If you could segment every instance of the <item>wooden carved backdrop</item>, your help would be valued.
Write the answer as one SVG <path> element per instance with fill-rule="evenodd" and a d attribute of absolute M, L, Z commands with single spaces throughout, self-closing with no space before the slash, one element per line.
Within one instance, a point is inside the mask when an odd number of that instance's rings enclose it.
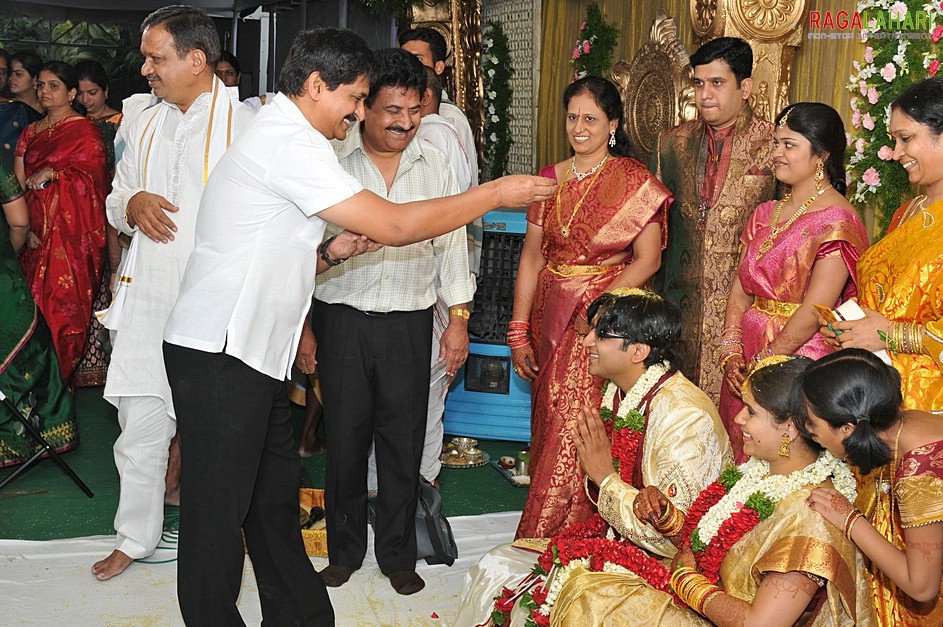
<path fill-rule="evenodd" d="M 649 39 L 637 52 L 631 63 L 620 61 L 611 68 L 610 76 L 618 87 L 623 101 L 626 130 L 632 142 L 635 157 L 646 164 L 650 161 L 660 131 L 697 117 L 694 99 L 693 73 L 685 46 L 678 40 L 676 24 L 662 9 L 656 13 Z"/>
<path fill-rule="evenodd" d="M 466 113 L 478 147 L 480 163 L 481 141 L 483 130 L 482 103 L 483 90 L 480 61 L 482 44 L 481 35 L 481 0 L 450 0 L 446 2 L 434 0 L 426 0 L 421 4 L 414 4 L 410 12 L 409 27 L 431 27 L 444 36 L 447 46 L 446 69 L 442 77 L 446 90 L 453 95 L 454 103 Z"/>

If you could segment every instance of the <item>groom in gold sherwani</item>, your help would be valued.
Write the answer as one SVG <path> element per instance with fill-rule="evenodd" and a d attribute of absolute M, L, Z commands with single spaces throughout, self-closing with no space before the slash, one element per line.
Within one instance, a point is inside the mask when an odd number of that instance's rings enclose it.
<path fill-rule="evenodd" d="M 672 558 L 676 548 L 650 525 L 637 518 L 632 506 L 636 495 L 642 487 L 655 486 L 681 511 L 686 511 L 699 493 L 726 467 L 733 463 L 731 446 L 716 409 L 709 397 L 677 370 L 679 355 L 674 349 L 681 333 L 681 315 L 677 307 L 656 293 L 634 288 L 623 288 L 603 295 L 587 310 L 592 328 L 582 342 L 590 357 L 590 373 L 610 381 L 622 403 L 638 403 L 646 419 L 635 467 L 625 471 L 631 480 L 623 480 L 614 465 L 607 436 L 597 408 L 587 408 L 572 433 L 591 494 L 599 487 L 598 506 L 600 514 L 622 537 L 656 555 Z M 526 576 L 537 558 L 533 551 L 544 551 L 549 539 L 520 539 L 513 544 L 496 547 L 470 569 L 463 586 L 466 593 L 454 625 L 475 625 L 491 614 L 495 597 L 501 593 L 503 585 L 512 587 Z"/>

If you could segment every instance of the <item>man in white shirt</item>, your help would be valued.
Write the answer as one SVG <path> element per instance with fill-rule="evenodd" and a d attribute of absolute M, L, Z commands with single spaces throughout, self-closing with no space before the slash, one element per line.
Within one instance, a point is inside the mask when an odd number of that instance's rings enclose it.
<path fill-rule="evenodd" d="M 447 53 L 446 41 L 441 34 L 430 28 L 423 27 L 405 31 L 399 35 L 398 40 L 400 47 L 415 55 L 423 65 L 432 68 L 440 77 L 445 69 L 445 61 Z M 460 136 L 470 168 L 472 180 L 477 184 L 479 174 L 477 148 L 471 128 L 465 113 L 449 100 L 447 93 L 443 90 L 439 114 L 453 124 Z"/>
<path fill-rule="evenodd" d="M 438 296 L 446 306 L 447 323 L 437 353 L 443 376 L 453 375 L 468 356 L 467 305 L 475 291 L 469 270 L 465 230 L 461 227 L 439 237 L 403 247 L 387 247 L 327 271 L 318 278 L 314 317 L 328 448 L 326 493 L 329 569 L 321 573 L 328 585 L 342 585 L 361 564 L 366 552 L 367 459 L 371 441 L 375 443 L 379 492 L 376 502 L 375 551 L 380 571 L 388 575 L 394 588 L 403 595 L 418 592 L 425 584 L 415 572 L 416 554 L 415 517 L 429 393 L 433 308 Z M 414 56 L 398 48 L 377 51 L 377 60 L 363 121 L 337 150 L 341 166 L 371 191 L 396 203 L 450 196 L 460 191 L 446 156 L 430 144 L 414 139 L 420 122 L 420 99 L 427 86 L 423 67 Z"/>
<path fill-rule="evenodd" d="M 453 378 L 447 374 L 440 352 L 440 343 L 451 318 L 448 305 L 439 299 L 434 307 L 432 350 L 432 358 L 426 430 L 420 470 L 422 476 L 438 488 L 444 430 L 443 420 L 446 394 Z M 432 68 L 424 66 L 427 82 L 427 87 L 421 100 L 421 120 L 416 138 L 437 148 L 445 154 L 455 174 L 461 192 L 479 184 L 472 180 L 468 159 L 455 126 L 439 114 L 442 86 L 438 76 Z M 473 273 L 477 273 L 480 256 L 481 219 L 477 219 L 466 227 L 469 256 L 469 266 Z M 375 462 L 371 456 L 371 479 L 375 482 Z M 479 234 L 478 241 L 474 239 L 473 230 Z"/>
<path fill-rule="evenodd" d="M 454 172 L 460 191 L 466 191 L 473 183 L 471 171 L 466 151 L 455 125 L 440 114 L 442 86 L 438 76 L 432 68 L 424 66 L 427 82 L 427 87 L 421 101 L 421 120 L 417 134 L 417 139 L 430 143 L 445 154 Z M 473 184 L 477 186 L 477 179 Z"/>
<path fill-rule="evenodd" d="M 254 123 L 219 162 L 204 191 L 194 250 L 164 334 L 164 356 L 180 429 L 184 472 L 181 479 L 181 522 L 178 550 L 178 597 L 185 622 L 193 625 L 242 624 L 236 605 L 244 559 L 242 529 L 257 579 L 265 625 L 332 625 L 333 611 L 323 583 L 305 554 L 298 517 L 299 464 L 283 382 L 288 376 L 314 289 L 315 273 L 354 254 L 377 249 L 375 242 L 400 246 L 439 236 L 498 206 L 517 206 L 548 198 L 556 191 L 552 181 L 536 177 L 506 177 L 459 196 L 396 205 L 368 191 L 341 167 L 328 140 L 344 138 L 350 125 L 363 116 L 363 101 L 368 96 L 372 54 L 362 38 L 346 30 L 318 29 L 299 33 L 280 71 L 280 93 L 260 111 Z M 349 230 L 335 239 L 320 243 L 328 220 Z"/>
<path fill-rule="evenodd" d="M 233 137 L 251 121 L 252 111 L 231 100 L 224 85 L 214 77 L 213 68 L 220 53 L 219 37 L 211 20 L 199 9 L 183 6 L 168 6 L 152 13 L 142 24 L 141 51 L 145 58 L 141 71 L 156 95 L 164 100 L 140 113 L 125 129 L 126 142 L 106 206 L 110 224 L 134 238 L 131 252 L 133 272 L 125 262 L 119 274 L 122 284 L 103 323 L 116 332 L 104 395 L 117 409 L 122 432 L 113 448 L 121 486 L 115 522 L 118 543 L 111 554 L 91 567 L 94 575 L 102 581 L 121 573 L 132 561 L 152 555 L 160 539 L 164 517 L 164 479 L 168 463 L 168 445 L 177 428 L 161 352 L 161 336 L 193 244 L 196 216 L 206 177 Z"/>

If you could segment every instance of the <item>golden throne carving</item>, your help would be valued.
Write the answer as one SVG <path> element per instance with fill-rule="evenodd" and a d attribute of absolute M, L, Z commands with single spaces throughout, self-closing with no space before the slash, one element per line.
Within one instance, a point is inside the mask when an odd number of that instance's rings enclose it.
<path fill-rule="evenodd" d="M 660 131 L 697 117 L 694 98 L 693 73 L 687 51 L 677 36 L 677 29 L 673 19 L 662 9 L 657 12 L 648 40 L 639 50 L 631 62 L 619 61 L 610 70 L 610 77 L 618 87 L 623 101 L 626 130 L 632 142 L 635 157 L 646 164 L 650 161 Z"/>

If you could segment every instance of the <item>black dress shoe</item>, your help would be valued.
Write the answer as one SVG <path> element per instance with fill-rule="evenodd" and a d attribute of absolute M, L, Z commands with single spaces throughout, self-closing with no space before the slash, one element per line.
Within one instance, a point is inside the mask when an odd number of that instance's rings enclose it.
<path fill-rule="evenodd" d="M 397 571 L 389 574 L 388 577 L 392 586 L 396 592 L 402 595 L 410 595 L 420 591 L 424 588 L 425 584 L 424 580 L 414 571 Z"/>
<path fill-rule="evenodd" d="M 320 571 L 320 575 L 327 587 L 339 587 L 348 581 L 355 569 L 350 568 L 338 565 L 330 565 Z"/>

